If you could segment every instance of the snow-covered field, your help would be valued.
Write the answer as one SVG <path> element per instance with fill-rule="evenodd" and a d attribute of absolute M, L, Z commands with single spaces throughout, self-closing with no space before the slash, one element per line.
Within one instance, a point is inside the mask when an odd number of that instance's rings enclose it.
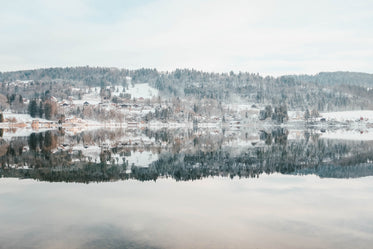
<path fill-rule="evenodd" d="M 328 131 L 324 132 L 326 133 L 321 133 L 321 137 L 320 138 L 330 139 L 347 140 L 369 141 L 373 141 L 373 129 L 358 131 L 360 130 L 344 130 L 340 129 L 342 130 Z"/>
<path fill-rule="evenodd" d="M 113 96 L 118 96 L 122 93 L 124 93 L 131 94 L 131 98 L 139 98 L 150 99 L 154 97 L 157 97 L 159 93 L 158 90 L 152 87 L 147 83 L 139 83 L 134 85 L 130 84 L 129 84 L 128 88 L 124 88 L 123 86 L 114 86 L 115 90 L 112 93 Z"/>
<path fill-rule="evenodd" d="M 126 159 L 129 165 L 133 165 L 132 164 L 138 167 L 148 167 L 151 163 L 155 161 L 159 158 L 158 154 L 155 154 L 149 151 L 145 151 L 141 152 L 137 151 L 133 151 L 130 156 L 126 157 Z"/>
<path fill-rule="evenodd" d="M 136 84 L 133 86 L 130 84 L 128 89 L 124 90 L 127 91 L 125 92 L 131 94 L 131 97 L 134 98 L 141 98 L 141 97 L 145 99 L 155 97 L 159 96 L 158 95 L 158 90 L 154 88 L 153 88 L 147 83 L 142 83 L 140 84 Z"/>
<path fill-rule="evenodd" d="M 350 121 L 356 121 L 361 119 L 361 117 L 364 121 L 373 122 L 373 111 L 371 110 L 359 110 L 357 111 L 350 111 L 336 112 L 324 113 L 320 113 L 320 116 L 326 119 L 327 120 L 343 122 Z"/>
<path fill-rule="evenodd" d="M 147 83 L 141 83 L 133 85 L 131 84 L 126 88 L 122 86 L 113 86 L 111 94 L 113 95 L 111 96 L 118 96 L 123 93 L 130 94 L 132 99 L 133 98 L 139 98 L 150 99 L 154 97 L 157 97 L 159 93 L 158 90 L 152 87 Z M 101 91 L 100 87 L 92 87 L 94 88 L 86 89 L 86 93 L 83 95 L 81 100 L 73 100 L 73 104 L 78 105 L 82 105 L 86 102 L 87 102 L 91 105 L 96 105 L 100 103 L 101 101 L 100 91 Z"/>
<path fill-rule="evenodd" d="M 373 110 L 357 110 L 355 111 L 348 111 L 334 112 L 330 112 L 320 113 L 320 115 L 319 119 L 324 118 L 328 121 L 349 122 L 357 121 L 361 119 L 362 117 L 363 121 L 373 122 Z M 298 120 L 304 120 L 304 112 L 300 111 L 288 111 L 289 120 L 295 121 Z"/>

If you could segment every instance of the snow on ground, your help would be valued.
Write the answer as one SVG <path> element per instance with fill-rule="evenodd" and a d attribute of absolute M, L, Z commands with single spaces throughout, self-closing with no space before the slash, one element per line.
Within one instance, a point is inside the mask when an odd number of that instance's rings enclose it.
<path fill-rule="evenodd" d="M 320 115 L 327 120 L 337 121 L 342 122 L 351 121 L 355 121 L 360 120 L 362 117 L 364 121 L 373 122 L 373 111 L 371 110 L 359 110 L 355 111 L 347 111 L 339 112 L 321 113 Z"/>
<path fill-rule="evenodd" d="M 306 131 L 302 130 L 289 130 L 289 132 L 287 138 L 289 140 L 296 140 L 303 139 L 304 137 L 304 132 Z"/>
<path fill-rule="evenodd" d="M 125 92 L 131 94 L 131 97 L 134 98 L 139 98 L 141 97 L 145 99 L 155 97 L 159 96 L 158 95 L 158 90 L 148 85 L 150 84 L 147 83 L 139 83 L 141 84 L 136 84 L 133 86 L 130 84 L 128 89 L 125 89 Z"/>
<path fill-rule="evenodd" d="M 2 139 L 9 141 L 16 137 L 27 137 L 31 135 L 33 133 L 45 132 L 49 130 L 54 130 L 52 129 L 40 129 L 37 131 L 34 130 L 30 128 L 16 128 L 18 129 L 14 129 L 14 133 L 13 131 L 7 131 L 3 133 Z"/>
<path fill-rule="evenodd" d="M 320 138 L 330 139 L 349 140 L 369 141 L 373 141 L 373 129 L 368 129 L 363 131 L 355 130 L 344 130 L 326 131 L 325 133 L 321 133 L 321 137 Z"/>
<path fill-rule="evenodd" d="M 236 111 L 240 112 L 241 111 L 251 111 L 253 113 L 259 113 L 259 109 L 255 107 L 252 107 L 252 104 L 238 104 L 226 103 L 224 104 L 225 108 Z"/>
<path fill-rule="evenodd" d="M 154 154 L 150 151 L 145 151 L 141 152 L 135 151 L 137 152 L 131 152 L 131 155 L 125 158 L 127 159 L 128 165 L 132 165 L 133 164 L 138 167 L 147 167 L 153 162 L 157 160 L 158 160 L 158 154 Z"/>
<path fill-rule="evenodd" d="M 118 86 L 108 87 L 112 90 L 111 92 L 112 96 L 118 96 L 121 94 L 125 93 L 127 94 L 131 94 L 131 98 L 140 98 L 149 99 L 153 97 L 157 97 L 158 95 L 158 90 L 152 87 L 147 83 L 140 83 L 138 84 L 131 85 L 133 84 L 131 84 L 126 88 L 122 86 Z M 73 100 L 74 105 L 82 105 L 86 102 L 87 102 L 92 105 L 96 105 L 100 103 L 101 101 L 100 93 L 101 89 L 100 87 L 92 87 L 94 88 L 86 89 L 86 93 L 83 95 L 81 100 Z"/>
<path fill-rule="evenodd" d="M 85 94 L 81 100 L 73 100 L 73 104 L 79 106 L 83 106 L 85 102 L 87 102 L 91 105 L 98 105 L 101 101 L 101 99 L 98 95 L 98 98 L 86 97 L 86 96 Z"/>
<path fill-rule="evenodd" d="M 114 91 L 112 91 L 112 95 L 114 96 L 118 96 L 122 93 L 129 94 L 131 95 L 131 98 L 139 98 L 150 99 L 153 97 L 157 97 L 158 95 L 158 90 L 152 87 L 147 83 L 139 83 L 134 85 L 130 84 L 129 84 L 128 88 L 126 88 L 122 86 L 114 86 Z"/>
<path fill-rule="evenodd" d="M 85 147 L 81 144 L 80 144 L 73 146 L 73 150 L 81 151 L 84 156 L 89 157 L 90 157 L 93 162 L 99 162 L 100 160 L 100 154 L 102 150 L 102 148 L 96 145 L 91 145 L 87 147 Z"/>
<path fill-rule="evenodd" d="M 304 112 L 300 111 L 288 111 L 288 114 L 289 120 L 303 120 Z"/>
<path fill-rule="evenodd" d="M 4 112 L 4 119 L 8 119 L 15 118 L 18 124 L 19 123 L 32 123 L 33 120 L 39 120 L 41 122 L 52 122 L 49 120 L 38 118 L 33 118 L 28 114 L 17 114 Z"/>
<path fill-rule="evenodd" d="M 87 102 L 92 105 L 96 105 L 100 103 L 101 102 L 100 89 L 99 87 L 93 87 L 95 88 L 91 88 L 90 91 L 87 88 L 86 91 L 87 93 L 83 95 L 81 100 L 73 100 L 73 104 L 78 105 L 82 105 L 86 102 Z"/>

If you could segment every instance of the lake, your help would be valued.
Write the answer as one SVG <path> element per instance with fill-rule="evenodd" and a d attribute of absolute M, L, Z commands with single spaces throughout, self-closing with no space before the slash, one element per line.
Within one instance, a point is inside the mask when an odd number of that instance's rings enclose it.
<path fill-rule="evenodd" d="M 178 129 L 172 130 L 111 130 L 107 129 L 75 132 L 65 130 L 36 132 L 14 131 L 3 131 L 0 146 L 1 177 L 0 182 L 0 248 L 371 248 L 373 240 L 373 140 L 331 139 L 323 134 L 329 132 L 313 130 L 290 130 L 278 128 L 264 130 L 246 129 L 218 130 L 209 129 L 189 130 Z"/>

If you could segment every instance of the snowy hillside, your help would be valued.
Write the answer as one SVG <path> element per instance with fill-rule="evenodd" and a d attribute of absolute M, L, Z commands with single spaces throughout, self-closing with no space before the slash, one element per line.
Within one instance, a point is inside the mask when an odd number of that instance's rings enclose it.
<path fill-rule="evenodd" d="M 130 85 L 128 89 L 126 89 L 126 93 L 132 94 L 131 95 L 131 97 L 134 98 L 141 98 L 141 97 L 145 99 L 148 98 L 157 97 L 158 95 L 158 90 L 154 88 L 153 88 L 147 83 L 142 83 L 140 84 Z"/>

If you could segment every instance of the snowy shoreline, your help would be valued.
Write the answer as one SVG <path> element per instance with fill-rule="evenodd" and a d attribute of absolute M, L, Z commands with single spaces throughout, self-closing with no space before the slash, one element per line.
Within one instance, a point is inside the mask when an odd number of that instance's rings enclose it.
<path fill-rule="evenodd" d="M 227 123 L 219 122 L 205 122 L 201 121 L 197 123 L 189 122 L 170 122 L 152 121 L 147 123 L 143 122 L 99 122 L 91 120 L 86 120 L 73 117 L 66 118 L 66 122 L 61 124 L 56 121 L 52 121 L 44 119 L 34 118 L 27 114 L 22 114 L 4 113 L 4 118 L 7 122 L 0 123 L 0 128 L 13 131 L 5 136 L 26 136 L 34 132 L 40 132 L 62 128 L 75 133 L 83 131 L 104 128 L 114 129 L 118 128 L 129 129 L 175 129 L 191 129 L 195 128 L 200 129 L 223 130 L 221 129 L 234 130 L 249 128 L 260 130 L 268 130 L 280 128 L 284 128 L 291 131 L 298 130 L 311 130 L 318 131 L 321 138 L 330 139 L 357 140 L 373 141 L 373 111 L 348 111 L 342 112 L 321 113 L 318 121 L 310 122 L 296 118 L 296 112 L 289 112 L 289 122 L 282 124 L 276 124 L 270 121 L 258 121 L 251 120 L 248 122 Z M 33 126 L 35 122 L 39 123 L 37 127 Z M 323 122 L 319 121 L 323 118 Z"/>

